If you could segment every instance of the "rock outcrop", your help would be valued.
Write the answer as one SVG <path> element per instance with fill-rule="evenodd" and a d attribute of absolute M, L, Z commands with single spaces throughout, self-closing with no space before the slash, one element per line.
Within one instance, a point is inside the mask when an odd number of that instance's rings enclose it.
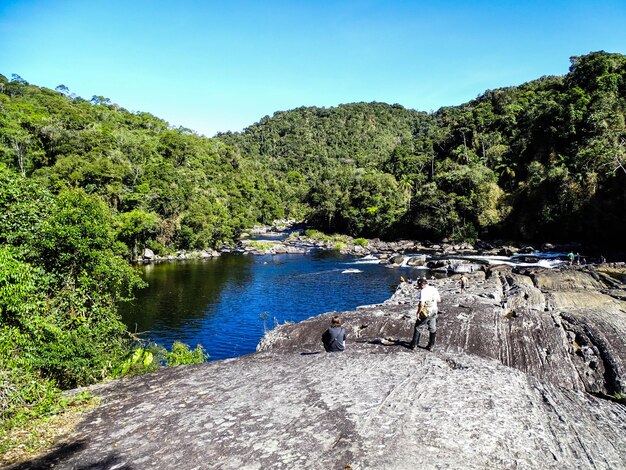
<path fill-rule="evenodd" d="M 464 353 L 492 359 L 555 385 L 605 396 L 626 395 L 626 310 L 625 291 L 606 279 L 598 269 L 572 269 L 552 270 L 540 269 L 514 270 L 506 265 L 468 274 L 469 288 L 461 291 L 457 276 L 431 281 L 442 292 L 443 300 L 438 321 L 439 352 Z M 343 314 L 350 337 L 355 341 L 373 341 L 389 338 L 409 340 L 415 316 L 412 308 L 418 291 L 416 284 L 402 283 L 391 299 L 378 306 L 369 306 Z M 258 350 L 280 349 L 289 350 L 314 346 L 331 313 L 303 321 L 296 325 L 284 325 L 270 332 L 260 343 Z"/>
<path fill-rule="evenodd" d="M 614 274 L 573 269 L 515 271 L 505 267 L 468 274 L 469 288 L 461 291 L 455 277 L 433 281 L 443 295 L 435 352 L 406 349 L 414 316 L 415 286 L 403 282 L 392 298 L 382 304 L 340 313 L 349 334 L 346 353 L 324 354 L 319 339 L 335 311 L 295 324 L 283 325 L 265 335 L 256 354 L 194 366 L 166 369 L 154 374 L 116 381 L 91 388 L 102 400 L 102 405 L 85 417 L 74 435 L 43 458 L 14 468 L 91 468 L 344 469 L 487 468 L 510 469 L 626 469 L 626 407 L 623 401 L 626 318 L 624 287 Z"/>

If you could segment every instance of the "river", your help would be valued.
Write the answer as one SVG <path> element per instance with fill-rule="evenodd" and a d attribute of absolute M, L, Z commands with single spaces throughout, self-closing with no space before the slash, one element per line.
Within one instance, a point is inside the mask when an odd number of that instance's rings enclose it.
<path fill-rule="evenodd" d="M 408 267 L 391 269 L 379 263 L 377 259 L 349 257 L 331 251 L 310 255 L 282 255 L 250 256 L 230 254 L 206 260 L 149 264 L 137 267 L 149 286 L 138 292 L 135 301 L 121 305 L 122 318 L 130 331 L 139 332 L 143 338 L 169 348 L 174 341 L 180 341 L 193 347 L 200 343 L 210 355 L 211 361 L 253 353 L 265 330 L 288 321 L 295 322 L 329 311 L 353 310 L 358 306 L 379 303 L 389 298 L 400 281 L 400 276 L 416 278 L 425 271 Z M 524 263 L 514 258 L 496 257 L 467 257 L 474 261 L 528 265 L 543 265 L 547 267 L 560 263 L 557 258 L 563 254 L 544 254 L 538 263 Z"/>
<path fill-rule="evenodd" d="M 406 276 L 408 271 L 385 268 L 374 260 L 366 260 L 330 253 L 311 255 L 290 255 L 258 256 L 226 255 L 209 260 L 151 264 L 138 267 L 142 277 L 150 285 L 137 293 L 137 297 L 133 302 L 121 305 L 122 319 L 131 331 L 141 332 L 143 338 L 169 348 L 174 341 L 180 341 L 194 347 L 200 343 L 210 355 L 210 360 L 224 359 L 254 352 L 265 330 L 288 321 L 296 322 L 324 312 L 355 309 L 357 306 L 382 302 L 393 293 L 402 275 Z"/>

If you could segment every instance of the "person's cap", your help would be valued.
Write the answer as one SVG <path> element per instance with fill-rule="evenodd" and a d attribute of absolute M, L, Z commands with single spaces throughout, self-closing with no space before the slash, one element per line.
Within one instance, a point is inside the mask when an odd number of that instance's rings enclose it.
<path fill-rule="evenodd" d="M 424 278 L 420 278 L 419 280 L 418 278 L 417 284 L 419 285 L 423 285 L 428 284 L 427 280 Z"/>

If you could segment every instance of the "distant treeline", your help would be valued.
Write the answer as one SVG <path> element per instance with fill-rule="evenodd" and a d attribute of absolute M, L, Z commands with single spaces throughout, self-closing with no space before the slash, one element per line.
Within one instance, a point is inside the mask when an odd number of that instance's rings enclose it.
<path fill-rule="evenodd" d="M 572 58 L 569 74 L 559 77 L 545 77 L 519 86 L 487 91 L 472 102 L 427 113 L 381 103 L 354 103 L 331 108 L 310 107 L 275 113 L 239 133 L 225 133 L 209 139 L 184 128 L 175 128 L 146 112 L 130 112 L 100 95 L 85 101 L 60 84 L 55 91 L 31 85 L 19 76 L 0 77 L 0 396 L 27 384 L 66 388 L 93 382 L 115 374 L 116 367 L 128 358 L 129 339 L 116 311 L 116 301 L 129 296 L 140 281 L 122 258 L 130 258 L 148 247 L 163 255 L 178 249 L 200 249 L 231 244 L 245 228 L 285 217 L 305 221 L 311 228 L 363 237 L 472 240 L 477 238 L 539 241 L 576 241 L 608 247 L 626 240 L 626 56 L 598 52 Z"/>
<path fill-rule="evenodd" d="M 428 114 L 381 103 L 358 103 L 329 108 L 310 107 L 275 113 L 239 133 L 226 133 L 209 140 L 183 128 L 171 128 L 167 123 L 145 112 L 133 113 L 96 95 L 89 101 L 73 96 L 63 84 L 55 91 L 30 85 L 19 77 L 0 78 L 0 159 L 10 171 L 29 178 L 54 195 L 67 188 L 78 188 L 105 201 L 115 219 L 116 237 L 129 254 L 147 246 L 161 253 L 177 248 L 206 248 L 231 242 L 245 226 L 286 217 L 306 220 L 312 228 L 364 237 L 438 239 L 508 238 L 522 240 L 580 241 L 590 243 L 620 243 L 626 234 L 624 168 L 626 153 L 626 56 L 599 52 L 572 58 L 570 72 L 563 77 L 545 77 L 519 86 L 488 91 L 469 103 Z"/>

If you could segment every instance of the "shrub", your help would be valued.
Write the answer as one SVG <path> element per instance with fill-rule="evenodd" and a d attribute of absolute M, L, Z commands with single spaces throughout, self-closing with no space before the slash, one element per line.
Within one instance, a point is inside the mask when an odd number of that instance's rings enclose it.
<path fill-rule="evenodd" d="M 169 253 L 171 253 L 171 250 L 168 250 L 167 247 L 158 241 L 151 239 L 146 242 L 146 247 L 153 251 L 154 253 L 158 255 L 163 256 Z"/>
<path fill-rule="evenodd" d="M 357 245 L 364 247 L 367 247 L 369 243 L 365 238 L 357 238 L 354 240 L 354 244 Z"/>
<path fill-rule="evenodd" d="M 330 237 L 320 231 L 313 229 L 308 229 L 304 231 L 304 236 L 313 240 L 326 241 L 330 239 Z"/>
<path fill-rule="evenodd" d="M 256 249 L 260 251 L 264 251 L 264 252 L 269 250 L 273 247 L 272 243 L 256 241 L 257 240 L 252 240 L 248 242 L 248 246 L 249 246 Z"/>
<path fill-rule="evenodd" d="M 196 349 L 190 350 L 189 346 L 180 342 L 174 342 L 172 346 L 171 352 L 165 353 L 165 361 L 167 366 L 174 366 L 195 364 L 205 362 L 209 356 L 205 351 L 201 345 L 197 345 Z"/>
<path fill-rule="evenodd" d="M 22 422 L 36 416 L 48 415 L 60 408 L 60 391 L 55 385 L 53 381 L 42 378 L 34 371 L 21 368 L 12 368 L 10 369 L 0 369 L 0 427 L 10 427 L 16 423 Z"/>
<path fill-rule="evenodd" d="M 149 346 L 147 347 L 139 346 L 132 351 L 126 358 L 117 365 L 112 374 L 115 377 L 120 377 L 126 375 L 136 375 L 144 373 L 152 372 L 158 369 L 162 358 L 164 355 L 164 348 L 157 346 Z"/>

